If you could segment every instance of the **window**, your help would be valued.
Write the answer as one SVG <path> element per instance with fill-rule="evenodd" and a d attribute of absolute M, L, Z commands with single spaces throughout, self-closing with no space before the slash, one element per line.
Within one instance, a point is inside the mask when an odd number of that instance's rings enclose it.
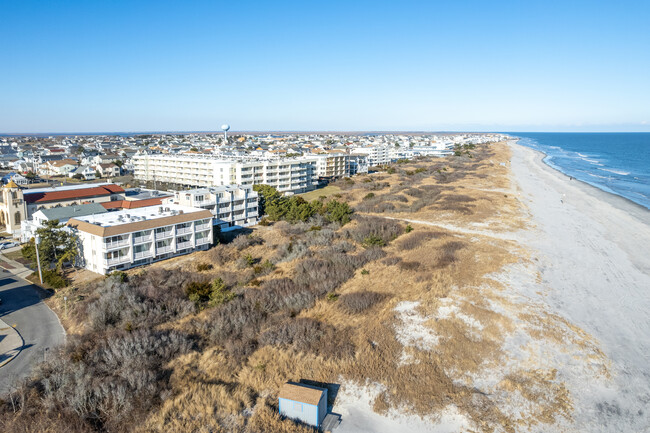
<path fill-rule="evenodd" d="M 19 211 L 18 210 L 15 214 L 15 224 L 19 224 L 21 221 L 21 215 Z"/>

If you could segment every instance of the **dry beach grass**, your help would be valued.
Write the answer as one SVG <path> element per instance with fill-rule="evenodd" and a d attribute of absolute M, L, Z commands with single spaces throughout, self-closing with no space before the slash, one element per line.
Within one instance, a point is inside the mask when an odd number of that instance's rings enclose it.
<path fill-rule="evenodd" d="M 595 340 L 575 325 L 518 295 L 508 274 L 513 267 L 520 270 L 520 283 L 532 284 L 537 277 L 527 251 L 506 235 L 529 225 L 526 212 L 517 199 L 509 175 L 510 149 L 503 143 L 477 147 L 462 156 L 397 164 L 391 170 L 337 182 L 337 195 L 358 209 L 354 221 L 344 226 L 277 222 L 210 250 L 155 264 L 146 270 L 129 271 L 129 282 L 138 281 L 137 287 L 120 287 L 122 297 L 134 296 L 137 314 L 99 320 L 106 290 L 102 282 L 82 288 L 69 307 L 71 317 L 84 324 L 73 328 L 80 338 L 96 331 L 99 340 L 124 337 L 146 328 L 179 342 L 176 350 L 151 357 L 161 364 L 154 391 L 138 390 L 153 403 L 118 416 L 110 410 L 114 397 L 101 397 L 99 415 L 65 410 L 65 394 L 49 396 L 36 382 L 26 389 L 33 394 L 17 416 L 3 409 L 2 431 L 20 431 L 31 422 L 44 424 L 43 418 L 67 416 L 80 431 L 120 429 L 135 431 L 196 432 L 271 432 L 310 431 L 278 416 L 276 394 L 283 381 L 304 379 L 344 385 L 379 386 L 371 406 L 382 415 L 415 414 L 435 422 L 436 415 L 453 406 L 475 432 L 520 431 L 534 426 L 571 425 L 573 397 L 557 373 L 556 359 L 545 354 L 566 351 L 594 375 L 608 375 L 608 365 Z M 221 305 L 193 304 L 182 295 L 188 281 L 212 281 L 220 277 L 235 299 Z M 72 343 L 60 356 L 77 365 L 92 357 L 95 342 Z M 45 378 L 67 377 L 69 367 L 45 367 Z M 156 310 L 149 298 L 165 303 L 165 310 Z M 62 431 L 55 423 L 48 431 Z M 170 268 L 177 283 L 170 282 Z M 158 292 L 163 285 L 169 293 Z"/>

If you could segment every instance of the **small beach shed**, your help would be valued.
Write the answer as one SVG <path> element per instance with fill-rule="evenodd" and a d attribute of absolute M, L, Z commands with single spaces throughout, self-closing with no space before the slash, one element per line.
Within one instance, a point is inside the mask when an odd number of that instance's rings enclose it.
<path fill-rule="evenodd" d="M 327 414 L 327 389 L 299 383 L 288 382 L 284 384 L 280 390 L 279 397 L 279 410 L 280 414 L 289 418 L 295 419 L 312 426 L 318 427 L 321 423 Z"/>

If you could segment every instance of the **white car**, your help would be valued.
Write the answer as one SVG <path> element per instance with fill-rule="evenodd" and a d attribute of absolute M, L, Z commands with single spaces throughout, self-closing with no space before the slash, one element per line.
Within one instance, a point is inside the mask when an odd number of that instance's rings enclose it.
<path fill-rule="evenodd" d="M 6 249 L 18 246 L 19 244 L 15 242 L 5 242 L 1 244 L 0 245 L 0 250 L 5 249 Z"/>

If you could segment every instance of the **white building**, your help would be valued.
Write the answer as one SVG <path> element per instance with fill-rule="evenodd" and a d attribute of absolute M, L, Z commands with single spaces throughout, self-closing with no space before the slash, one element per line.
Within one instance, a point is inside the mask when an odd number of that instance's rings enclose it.
<path fill-rule="evenodd" d="M 210 155 L 154 154 L 140 153 L 133 156 L 132 160 L 135 178 L 146 181 L 168 182 L 186 186 L 210 187 L 235 184 L 245 186 L 251 186 L 257 184 L 269 184 L 284 193 L 300 193 L 314 189 L 317 183 L 316 162 L 314 158 L 291 158 L 276 160 L 255 160 L 251 159 L 233 160 L 221 159 Z"/>
<path fill-rule="evenodd" d="M 163 204 L 173 204 L 205 209 L 209 210 L 214 217 L 213 223 L 223 232 L 257 224 L 259 218 L 258 201 L 258 193 L 254 191 L 251 186 L 243 187 L 230 185 L 224 186 L 195 189 L 175 192 L 174 196 L 163 200 Z"/>
<path fill-rule="evenodd" d="M 331 179 L 334 178 L 346 177 L 350 175 L 350 166 L 349 155 L 342 153 L 330 153 L 326 154 L 321 154 L 313 155 L 309 158 L 316 159 L 316 173 L 319 178 Z"/>
<path fill-rule="evenodd" d="M 372 167 L 377 166 L 389 164 L 391 162 L 390 151 L 388 146 L 380 146 L 373 145 L 369 146 L 357 147 L 351 150 L 356 154 L 363 154 L 367 155 L 367 159 L 368 165 Z"/>
<path fill-rule="evenodd" d="M 212 214 L 208 210 L 170 204 L 132 209 L 69 219 L 67 224 L 80 239 L 80 253 L 86 269 L 101 274 L 106 274 L 114 270 L 121 270 L 196 251 L 208 249 L 213 240 L 212 223 Z"/>

